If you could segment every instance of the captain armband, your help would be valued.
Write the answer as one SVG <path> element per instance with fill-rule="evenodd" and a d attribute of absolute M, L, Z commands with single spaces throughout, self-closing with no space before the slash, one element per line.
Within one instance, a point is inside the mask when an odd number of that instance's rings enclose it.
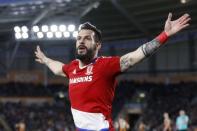
<path fill-rule="evenodd" d="M 148 56 L 152 54 L 162 45 L 167 41 L 168 37 L 166 33 L 164 32 L 161 33 L 161 34 L 156 37 L 156 38 L 149 42 L 142 45 L 141 48 L 145 56 Z"/>

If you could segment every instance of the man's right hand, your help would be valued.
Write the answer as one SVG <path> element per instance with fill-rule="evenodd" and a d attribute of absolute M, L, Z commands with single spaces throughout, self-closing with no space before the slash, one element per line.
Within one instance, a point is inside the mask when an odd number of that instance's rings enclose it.
<path fill-rule="evenodd" d="M 39 46 L 37 46 L 36 49 L 35 53 L 36 57 L 35 61 L 36 61 L 42 64 L 47 64 L 48 58 L 46 56 L 41 50 Z"/>
<path fill-rule="evenodd" d="M 46 56 L 41 50 L 39 46 L 37 46 L 35 52 L 36 57 L 35 61 L 40 62 L 38 63 L 44 64 L 56 75 L 62 76 L 66 77 L 66 76 L 62 70 L 62 68 L 64 65 L 64 63 L 51 59 L 47 57 Z"/>

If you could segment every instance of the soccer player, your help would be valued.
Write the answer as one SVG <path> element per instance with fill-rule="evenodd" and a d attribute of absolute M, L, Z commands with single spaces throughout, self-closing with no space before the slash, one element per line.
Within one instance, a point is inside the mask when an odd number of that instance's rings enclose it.
<path fill-rule="evenodd" d="M 120 57 L 116 56 L 106 57 L 98 56 L 98 51 L 100 50 L 102 43 L 102 39 L 101 32 L 94 26 L 87 22 L 81 25 L 78 31 L 78 35 L 76 39 L 76 59 L 66 64 L 52 59 L 47 57 L 41 50 L 38 45 L 35 53 L 36 57 L 36 61 L 47 66 L 54 74 L 66 77 L 69 79 L 69 97 L 71 104 L 71 109 L 75 125 L 78 131 L 114 131 L 111 115 L 112 107 L 112 101 L 113 101 L 116 82 L 116 76 L 130 68 L 151 54 L 166 42 L 169 37 L 175 34 L 189 25 L 190 17 L 188 14 L 185 14 L 176 20 L 172 21 L 172 15 L 173 14 L 169 13 L 167 20 L 165 24 L 164 31 L 151 41 L 144 44 L 134 51 L 124 55 Z"/>

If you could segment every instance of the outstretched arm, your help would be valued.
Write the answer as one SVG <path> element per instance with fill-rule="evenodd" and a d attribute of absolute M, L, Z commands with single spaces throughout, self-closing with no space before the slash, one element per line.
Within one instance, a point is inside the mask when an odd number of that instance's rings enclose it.
<path fill-rule="evenodd" d="M 36 58 L 35 60 L 40 63 L 43 64 L 45 64 L 55 75 L 64 76 L 66 77 L 67 76 L 63 73 L 62 68 L 62 67 L 64 64 L 58 61 L 50 59 L 51 58 L 46 57 L 46 56 L 41 50 L 39 46 L 38 45 L 35 52 Z"/>
<path fill-rule="evenodd" d="M 151 41 L 144 44 L 134 51 L 122 56 L 120 59 L 120 64 L 121 70 L 122 72 L 128 69 L 148 56 L 154 53 L 161 45 L 165 43 L 165 42 L 168 38 L 169 37 L 175 34 L 190 25 L 188 23 L 191 19 L 189 15 L 187 14 L 185 14 L 176 20 L 172 21 L 171 19 L 173 14 L 169 13 L 168 17 L 165 23 L 164 31 L 161 34 Z"/>

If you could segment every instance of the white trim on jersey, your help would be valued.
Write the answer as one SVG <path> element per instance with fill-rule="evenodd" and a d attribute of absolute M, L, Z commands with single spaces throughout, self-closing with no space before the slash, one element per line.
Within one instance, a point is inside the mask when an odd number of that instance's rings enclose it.
<path fill-rule="evenodd" d="M 105 118 L 105 116 L 101 113 L 92 113 L 80 111 L 72 108 L 71 109 L 73 116 L 74 122 L 76 127 L 81 129 L 90 130 L 99 131 L 105 129 L 109 129 L 109 123 Z"/>

